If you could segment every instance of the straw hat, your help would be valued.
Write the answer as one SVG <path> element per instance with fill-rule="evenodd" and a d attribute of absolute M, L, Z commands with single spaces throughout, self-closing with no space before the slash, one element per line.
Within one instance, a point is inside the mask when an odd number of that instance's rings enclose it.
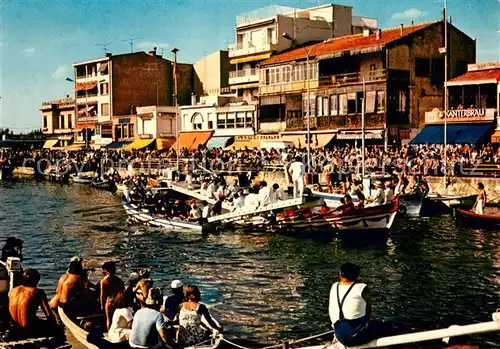
<path fill-rule="evenodd" d="M 385 188 L 384 184 L 380 181 L 376 181 L 375 186 L 375 187 L 380 188 Z"/>

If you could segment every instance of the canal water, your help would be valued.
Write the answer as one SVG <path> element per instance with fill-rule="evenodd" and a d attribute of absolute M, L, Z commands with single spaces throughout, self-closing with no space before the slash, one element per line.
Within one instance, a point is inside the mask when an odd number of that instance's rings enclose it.
<path fill-rule="evenodd" d="M 177 278 L 200 286 L 203 300 L 224 326 L 227 338 L 244 345 L 273 344 L 285 339 L 299 338 L 329 330 L 328 303 L 329 291 L 341 264 L 348 261 L 359 264 L 362 268 L 361 278 L 372 288 L 375 318 L 394 322 L 409 330 L 425 330 L 491 320 L 491 315 L 500 305 L 500 231 L 461 228 L 450 215 L 413 219 L 399 217 L 389 234 L 374 241 L 341 241 L 277 235 L 266 231 L 257 233 L 229 232 L 203 237 L 197 233 L 161 231 L 127 224 L 127 218 L 119 204 L 119 196 L 78 185 L 63 186 L 40 182 L 18 181 L 0 182 L 0 239 L 2 243 L 8 235 L 24 239 L 25 267 L 36 267 L 42 274 L 41 286 L 50 296 L 54 294 L 56 283 L 72 256 L 78 254 L 84 258 L 87 267 L 98 267 L 108 260 L 118 261 L 119 275 L 125 279 L 132 269 L 149 267 L 157 285 L 165 286 Z M 491 334 L 473 337 L 474 342 L 484 348 L 500 348 L 500 336 Z M 105 206 L 110 208 L 80 213 L 74 211 Z M 91 276 L 95 281 L 101 276 L 99 272 Z M 442 348 L 438 342 L 429 348 Z"/>

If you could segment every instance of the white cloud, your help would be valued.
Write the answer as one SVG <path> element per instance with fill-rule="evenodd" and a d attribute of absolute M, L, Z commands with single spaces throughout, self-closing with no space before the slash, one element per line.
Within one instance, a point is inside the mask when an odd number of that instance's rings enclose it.
<path fill-rule="evenodd" d="M 25 48 L 23 51 L 26 56 L 31 56 L 35 54 L 36 50 L 36 48 L 32 47 L 27 47 L 29 48 Z"/>
<path fill-rule="evenodd" d="M 52 74 L 52 78 L 55 79 L 60 79 L 66 76 L 67 74 L 67 66 L 65 65 L 61 65 L 56 68 L 56 69 Z"/>
<path fill-rule="evenodd" d="M 146 41 L 145 42 L 141 42 L 136 45 L 136 46 L 138 49 L 147 50 L 152 50 L 154 47 L 166 49 L 167 48 L 171 45 L 167 43 L 156 42 Z"/>
<path fill-rule="evenodd" d="M 415 8 L 411 8 L 401 12 L 394 13 L 391 17 L 391 19 L 396 20 L 418 20 L 425 16 L 428 13 Z"/>

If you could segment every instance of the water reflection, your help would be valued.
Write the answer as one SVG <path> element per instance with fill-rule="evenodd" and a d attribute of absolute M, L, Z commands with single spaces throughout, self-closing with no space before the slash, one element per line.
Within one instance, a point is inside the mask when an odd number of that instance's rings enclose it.
<path fill-rule="evenodd" d="M 369 240 L 363 238 L 348 240 L 298 238 L 268 233 L 227 232 L 220 235 L 204 237 L 197 233 L 177 232 L 167 233 L 161 230 L 128 225 L 121 207 L 110 207 L 119 203 L 118 198 L 106 192 L 93 190 L 84 186 L 62 186 L 32 182 L 1 182 L 0 187 L 0 238 L 15 235 L 25 240 L 26 265 L 38 268 L 42 275 L 41 286 L 52 295 L 58 277 L 64 272 L 72 255 L 81 254 L 88 266 L 98 267 L 106 260 L 118 261 L 118 274 L 126 279 L 131 270 L 146 267 L 153 269 L 153 277 L 158 285 L 164 286 L 177 278 L 200 285 L 204 299 L 229 332 L 227 336 L 245 338 L 252 342 L 271 343 L 281 338 L 296 338 L 329 329 L 328 298 L 330 288 L 337 276 L 339 266 L 346 261 L 355 261 L 362 266 L 362 279 L 373 289 L 374 313 L 379 318 L 396 321 L 414 329 L 428 329 L 475 321 L 488 321 L 493 311 L 499 306 L 500 254 L 500 238 L 498 232 L 457 227 L 452 217 L 434 217 L 412 220 L 398 218 L 391 233 Z M 485 335 L 484 347 L 500 347 L 498 338 Z M 77 214 L 73 211 L 109 205 L 109 209 Z M 96 280 L 102 276 L 98 272 L 92 279 Z"/>

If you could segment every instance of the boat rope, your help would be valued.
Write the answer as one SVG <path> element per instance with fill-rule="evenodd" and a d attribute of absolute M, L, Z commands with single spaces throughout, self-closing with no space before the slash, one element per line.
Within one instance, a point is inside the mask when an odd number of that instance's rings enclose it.
<path fill-rule="evenodd" d="M 334 333 L 334 330 L 330 330 L 325 332 L 307 337 L 295 340 L 288 341 L 288 344 L 291 345 L 311 340 L 317 338 L 323 337 L 329 334 Z M 230 341 L 223 337 L 221 339 L 231 345 L 240 349 L 252 349 L 247 347 L 242 346 Z M 277 345 L 267 346 L 260 349 L 269 349 L 280 348 L 284 345 L 282 344 L 275 344 Z"/>

